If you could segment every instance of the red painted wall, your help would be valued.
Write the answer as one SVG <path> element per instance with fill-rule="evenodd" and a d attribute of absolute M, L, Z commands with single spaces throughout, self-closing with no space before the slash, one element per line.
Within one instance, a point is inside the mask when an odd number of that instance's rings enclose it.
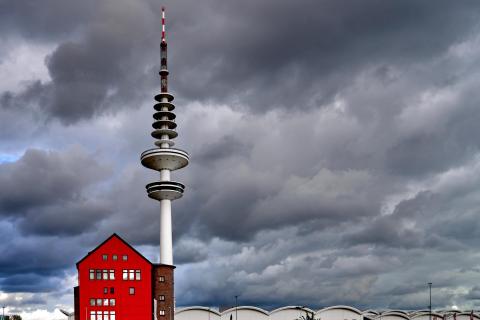
<path fill-rule="evenodd" d="M 79 287 L 79 305 L 78 311 L 80 320 L 90 320 L 90 311 L 115 311 L 115 320 L 151 320 L 153 312 L 152 295 L 152 264 L 150 263 L 122 240 L 117 235 L 113 235 L 102 244 L 89 254 L 77 264 Z M 114 270 L 115 280 L 90 280 L 89 269 L 102 269 Z M 90 298 L 115 299 L 115 306 L 90 306 Z M 122 273 L 123 269 L 128 270 L 140 270 L 141 280 L 123 280 Z M 135 288 L 135 294 L 131 295 L 129 292 L 130 287 Z M 129 260 L 125 261 L 121 257 L 126 254 Z M 109 256 L 105 262 L 102 257 L 105 254 Z M 108 293 L 104 293 L 104 287 L 108 287 Z M 110 293 L 110 287 L 114 287 L 114 293 Z M 117 255 L 118 259 L 114 262 L 113 255 Z M 102 317 L 102 320 L 108 320 L 111 318 L 106 319 Z"/>

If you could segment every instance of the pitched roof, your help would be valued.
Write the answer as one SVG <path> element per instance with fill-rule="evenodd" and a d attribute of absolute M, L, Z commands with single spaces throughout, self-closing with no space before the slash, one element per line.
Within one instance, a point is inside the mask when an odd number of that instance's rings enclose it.
<path fill-rule="evenodd" d="M 118 239 L 127 246 L 131 249 L 138 255 L 146 261 L 147 263 L 152 264 L 151 262 L 138 251 L 132 246 L 117 234 L 113 232 L 113 234 L 96 247 L 80 260 L 76 263 L 77 269 L 79 265 L 79 264 L 96 251 L 101 247 L 108 242 L 113 238 L 117 238 Z"/>

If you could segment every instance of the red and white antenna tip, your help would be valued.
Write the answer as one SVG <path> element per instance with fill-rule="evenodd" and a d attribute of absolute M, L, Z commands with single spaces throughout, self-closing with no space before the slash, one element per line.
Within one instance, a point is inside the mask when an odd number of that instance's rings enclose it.
<path fill-rule="evenodd" d="M 161 37 L 163 43 L 165 40 L 165 7 L 162 6 L 162 35 Z"/>

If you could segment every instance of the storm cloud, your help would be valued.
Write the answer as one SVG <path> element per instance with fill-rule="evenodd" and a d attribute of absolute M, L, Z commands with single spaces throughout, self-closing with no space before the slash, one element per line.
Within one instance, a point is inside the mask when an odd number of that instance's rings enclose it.
<path fill-rule="evenodd" d="M 71 287 L 75 285 L 75 262 L 115 231 L 155 262 L 158 257 L 158 204 L 146 197 L 144 185 L 159 178 L 156 173 L 141 167 L 137 156 L 152 145 L 150 131 L 153 97 L 158 90 L 159 7 L 167 6 L 170 86 L 175 98 L 179 137 L 175 143 L 192 154 L 190 166 L 171 176 L 188 187 L 184 197 L 173 205 L 177 305 L 233 305 L 233 297 L 240 294 L 240 303 L 270 308 L 285 305 L 307 305 L 314 308 L 334 304 L 349 304 L 362 308 L 426 308 L 426 282 L 434 282 L 434 308 L 479 308 L 479 272 L 480 136 L 480 47 L 479 28 L 480 4 L 476 1 L 281 1 L 244 1 L 233 4 L 216 0 L 199 1 L 45 1 L 4 1 L 0 3 L 0 73 L 0 213 L 1 219 L 0 300 L 12 310 L 37 318 L 73 304 Z M 39 307 L 45 314 L 33 316 Z"/>

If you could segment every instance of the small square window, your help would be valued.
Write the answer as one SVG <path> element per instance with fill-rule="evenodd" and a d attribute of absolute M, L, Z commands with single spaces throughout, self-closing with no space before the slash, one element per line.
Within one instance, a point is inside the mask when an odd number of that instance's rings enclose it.
<path fill-rule="evenodd" d="M 159 282 L 165 282 L 165 277 L 163 276 L 159 276 L 158 279 Z"/>
<path fill-rule="evenodd" d="M 159 301 L 165 301 L 165 296 L 164 295 L 160 295 L 159 297 Z"/>
<path fill-rule="evenodd" d="M 107 261 L 108 257 L 108 255 L 104 254 L 103 256 L 102 254 L 102 259 L 103 261 Z"/>
<path fill-rule="evenodd" d="M 114 287 L 110 287 L 110 293 L 113 294 L 114 292 Z"/>
<path fill-rule="evenodd" d="M 127 261 L 128 260 L 128 256 L 127 255 L 123 255 L 122 258 L 123 261 Z"/>
<path fill-rule="evenodd" d="M 90 306 L 95 306 L 95 301 L 97 300 L 93 299 L 90 299 Z"/>
<path fill-rule="evenodd" d="M 134 287 L 130 287 L 129 289 L 129 293 L 130 295 L 134 295 L 135 293 L 135 288 Z"/>
<path fill-rule="evenodd" d="M 165 316 L 165 310 L 159 310 L 159 315 L 164 316 Z"/>
<path fill-rule="evenodd" d="M 104 287 L 103 292 L 104 294 L 108 294 L 108 287 Z"/>
<path fill-rule="evenodd" d="M 110 299 L 110 306 L 115 306 L 115 299 Z"/>
<path fill-rule="evenodd" d="M 118 261 L 118 256 L 116 255 L 112 255 L 112 260 L 116 261 L 117 259 Z"/>

